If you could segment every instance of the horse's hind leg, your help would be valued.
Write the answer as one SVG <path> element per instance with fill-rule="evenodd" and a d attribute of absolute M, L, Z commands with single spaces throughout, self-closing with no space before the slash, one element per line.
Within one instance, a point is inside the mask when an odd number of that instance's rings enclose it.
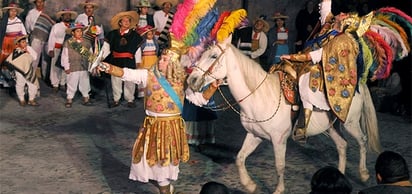
<path fill-rule="evenodd" d="M 262 141 L 263 140 L 259 138 L 248 132 L 243 143 L 242 147 L 237 156 L 236 163 L 239 172 L 241 185 L 242 184 L 250 194 L 256 191 L 256 183 L 251 179 L 245 166 L 245 162 L 247 158 L 257 147 Z"/>
<path fill-rule="evenodd" d="M 367 137 L 363 132 L 358 122 L 354 122 L 346 124 L 345 122 L 345 127 L 350 135 L 354 137 L 357 142 L 358 142 L 360 151 L 359 168 L 360 178 L 362 182 L 366 182 L 369 178 L 370 177 L 369 172 L 366 166 L 366 155 L 367 151 L 366 149 Z"/>
<path fill-rule="evenodd" d="M 339 160 L 338 164 L 338 168 L 344 175 L 345 171 L 346 165 L 346 160 L 347 142 L 337 133 L 336 129 L 332 128 L 329 128 L 329 133 L 331 138 L 334 142 L 336 146 L 338 154 Z"/>

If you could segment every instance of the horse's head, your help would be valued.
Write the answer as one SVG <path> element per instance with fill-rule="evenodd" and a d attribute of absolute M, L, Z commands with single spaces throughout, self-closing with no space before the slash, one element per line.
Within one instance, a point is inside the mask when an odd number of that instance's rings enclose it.
<path fill-rule="evenodd" d="M 193 70 L 189 76 L 187 82 L 190 88 L 194 91 L 199 91 L 205 86 L 211 83 L 215 80 L 217 80 L 225 78 L 227 73 L 227 68 L 225 58 L 225 54 L 226 49 L 230 43 L 230 38 L 222 43 L 217 44 L 213 45 L 206 50 L 202 55 L 200 59 L 196 62 Z"/>

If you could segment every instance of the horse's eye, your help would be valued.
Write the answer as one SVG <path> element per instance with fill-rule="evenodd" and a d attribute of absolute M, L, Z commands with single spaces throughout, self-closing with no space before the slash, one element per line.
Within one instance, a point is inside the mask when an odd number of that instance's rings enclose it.
<path fill-rule="evenodd" d="M 212 59 L 216 59 L 217 57 L 216 53 L 215 55 L 214 53 L 211 57 Z"/>

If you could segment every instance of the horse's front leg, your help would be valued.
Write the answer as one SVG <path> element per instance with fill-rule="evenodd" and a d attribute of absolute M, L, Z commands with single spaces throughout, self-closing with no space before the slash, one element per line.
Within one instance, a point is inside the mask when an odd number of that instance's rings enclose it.
<path fill-rule="evenodd" d="M 338 154 L 339 160 L 338 164 L 338 168 L 343 174 L 345 173 L 346 163 L 346 159 L 347 143 L 337 132 L 332 126 L 330 129 L 329 127 L 329 133 L 331 138 L 334 142 L 336 146 Z"/>
<path fill-rule="evenodd" d="M 274 139 L 273 138 L 272 143 L 274 150 L 275 159 L 275 163 L 278 179 L 278 183 L 275 192 L 272 194 L 282 194 L 285 190 L 284 178 L 285 166 L 285 160 L 287 137 L 283 139 L 285 140 L 280 140 Z"/>
<path fill-rule="evenodd" d="M 246 189 L 249 193 L 254 193 L 256 190 L 257 185 L 256 184 L 251 178 L 249 175 L 247 170 L 245 166 L 245 162 L 247 158 L 257 147 L 262 141 L 263 140 L 259 138 L 248 132 L 243 143 L 242 147 L 237 156 L 236 163 L 239 172 L 240 180 L 241 183 Z"/>

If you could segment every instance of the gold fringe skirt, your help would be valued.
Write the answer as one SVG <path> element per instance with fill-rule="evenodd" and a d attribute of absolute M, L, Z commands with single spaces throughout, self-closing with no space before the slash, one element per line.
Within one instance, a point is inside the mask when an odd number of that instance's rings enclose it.
<path fill-rule="evenodd" d="M 139 131 L 137 138 L 133 147 L 132 158 L 133 163 L 139 163 L 143 157 L 144 151 L 144 146 L 147 146 L 146 160 L 149 166 L 152 166 L 158 164 L 162 166 L 166 166 L 171 164 L 178 165 L 181 161 L 186 163 L 189 159 L 189 148 L 186 135 L 184 121 L 180 115 L 179 116 L 165 117 L 158 117 L 146 116 L 142 127 Z"/>

